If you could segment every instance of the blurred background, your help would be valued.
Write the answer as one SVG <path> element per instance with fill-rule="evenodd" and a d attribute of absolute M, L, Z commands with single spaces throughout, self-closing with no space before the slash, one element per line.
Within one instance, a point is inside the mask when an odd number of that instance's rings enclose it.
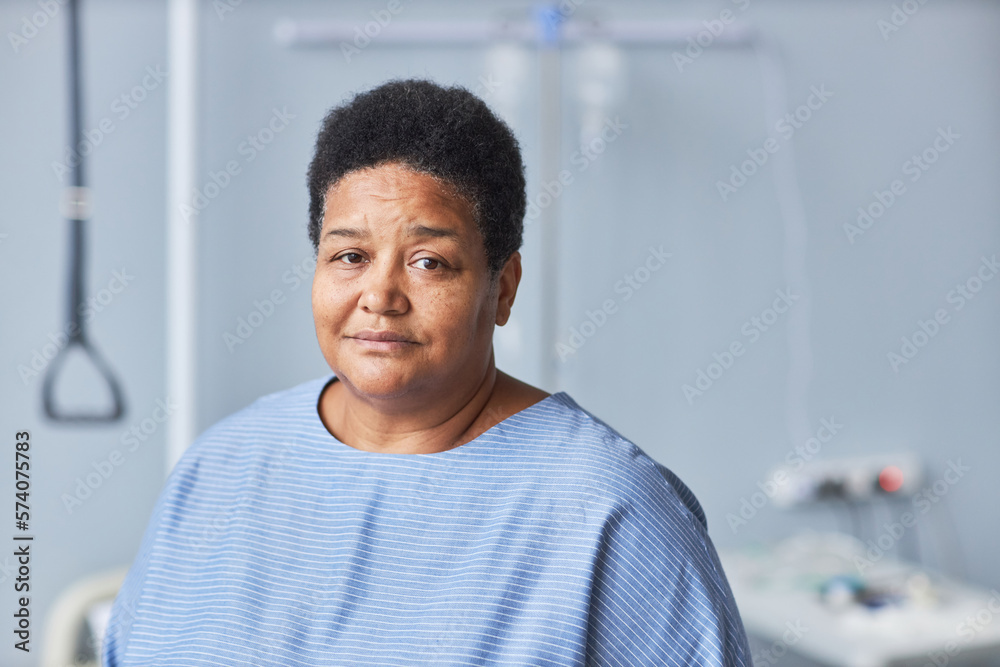
<path fill-rule="evenodd" d="M 8 500 L 22 489 L 14 474 L 16 433 L 30 431 L 30 527 L 10 534 L 31 536 L 30 653 L 15 649 L 10 634 L 0 650 L 2 665 L 69 664 L 93 654 L 107 600 L 132 560 L 170 465 L 199 432 L 258 397 L 330 373 L 316 343 L 310 306 L 313 253 L 306 234 L 306 173 L 319 123 L 330 108 L 391 77 L 422 77 L 470 88 L 510 124 L 522 145 L 528 186 L 523 278 L 511 322 L 494 336 L 498 368 L 550 392 L 564 391 L 680 476 L 700 499 L 754 646 L 755 664 L 994 664 L 1000 643 L 1000 446 L 1000 409 L 1000 224 L 1000 3 L 983 0 L 711 0 L 659 2 L 572 0 L 550 5 L 501 1 L 82 0 L 79 15 L 80 140 L 71 135 L 70 4 L 56 0 L 1 0 L 0 204 L 0 430 L 10 452 L 0 491 Z M 18 610 L 16 556 L 0 557 L 0 606 L 9 620 Z M 73 305 L 93 358 L 71 332 Z M 80 163 L 89 192 L 69 191 Z M 73 248 L 83 259 L 73 301 Z"/>

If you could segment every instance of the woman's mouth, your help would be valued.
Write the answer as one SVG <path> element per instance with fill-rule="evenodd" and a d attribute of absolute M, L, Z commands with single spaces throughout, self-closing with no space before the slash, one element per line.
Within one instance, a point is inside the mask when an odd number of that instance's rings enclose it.
<path fill-rule="evenodd" d="M 388 330 L 379 331 L 366 329 L 347 337 L 353 340 L 360 346 L 366 349 L 378 351 L 394 351 L 406 348 L 415 344 L 404 334 Z"/>

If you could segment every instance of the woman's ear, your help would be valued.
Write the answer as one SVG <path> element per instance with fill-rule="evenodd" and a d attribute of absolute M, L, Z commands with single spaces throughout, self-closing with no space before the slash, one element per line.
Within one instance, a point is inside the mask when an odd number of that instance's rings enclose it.
<path fill-rule="evenodd" d="M 508 321 L 521 276 L 521 257 L 519 252 L 515 251 L 509 258 L 502 269 L 498 277 L 496 325 L 504 326 Z"/>

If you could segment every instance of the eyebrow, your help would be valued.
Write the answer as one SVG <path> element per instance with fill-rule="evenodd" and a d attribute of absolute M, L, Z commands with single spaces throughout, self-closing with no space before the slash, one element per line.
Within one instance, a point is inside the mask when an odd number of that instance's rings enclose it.
<path fill-rule="evenodd" d="M 329 230 L 328 230 L 324 236 L 340 236 L 350 238 L 362 238 L 368 236 L 367 232 L 358 228 L 334 228 Z"/>
<path fill-rule="evenodd" d="M 420 236 L 438 238 L 450 238 L 457 241 L 460 240 L 459 234 L 453 230 L 445 228 L 433 227 L 429 227 L 425 225 L 415 225 L 408 230 L 408 236 Z"/>
<path fill-rule="evenodd" d="M 438 238 L 450 238 L 457 241 L 461 241 L 458 233 L 451 229 L 436 227 L 430 227 L 422 224 L 411 226 L 408 230 L 408 236 L 416 236 Z M 331 229 L 326 232 L 325 236 L 337 236 L 356 239 L 369 237 L 369 231 L 360 228 L 352 227 L 339 227 Z"/>

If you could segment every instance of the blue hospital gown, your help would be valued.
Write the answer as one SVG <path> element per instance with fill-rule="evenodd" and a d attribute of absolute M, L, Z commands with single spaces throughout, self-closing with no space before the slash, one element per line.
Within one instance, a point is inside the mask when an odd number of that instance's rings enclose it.
<path fill-rule="evenodd" d="M 521 411 L 462 446 L 434 454 L 391 454 L 362 451 L 340 442 L 327 431 L 317 413 L 317 399 L 332 375 L 262 398 L 213 426 L 197 439 L 172 469 L 115 604 L 101 651 L 106 667 L 194 665 L 468 665 L 618 667 L 677 665 L 751 665 L 747 638 L 696 498 L 677 477 L 561 391 Z"/>

